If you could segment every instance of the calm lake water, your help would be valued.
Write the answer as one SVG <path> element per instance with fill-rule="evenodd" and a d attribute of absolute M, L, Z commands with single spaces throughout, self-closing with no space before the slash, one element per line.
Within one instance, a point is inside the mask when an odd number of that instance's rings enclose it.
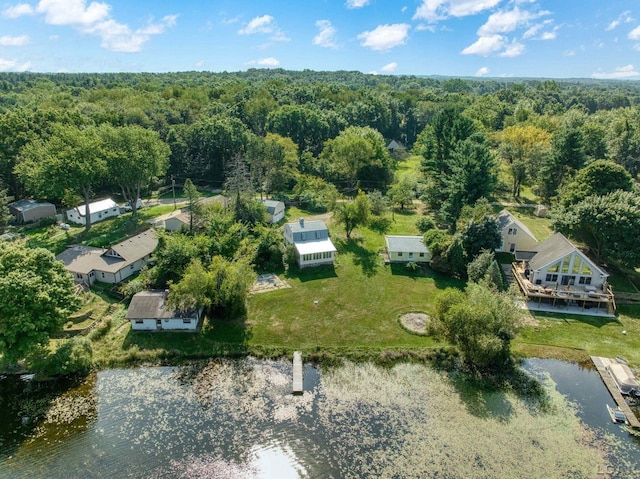
<path fill-rule="evenodd" d="M 80 385 L 41 385 L 13 378 L 0 379 L 0 478 L 234 478 L 487 477 L 604 477 L 639 477 L 640 443 L 610 421 L 604 404 L 614 404 L 597 373 L 566 362 L 529 359 L 524 367 L 546 384 L 550 401 L 543 405 L 507 394 L 474 390 L 423 365 L 400 364 L 390 369 L 351 364 L 324 372 L 307 365 L 304 377 L 305 394 L 291 396 L 291 363 L 249 360 L 196 363 L 189 366 L 104 370 Z"/>

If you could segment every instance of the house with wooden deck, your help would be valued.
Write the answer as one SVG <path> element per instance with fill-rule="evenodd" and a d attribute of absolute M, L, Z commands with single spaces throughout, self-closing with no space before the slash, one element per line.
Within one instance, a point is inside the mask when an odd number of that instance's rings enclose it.
<path fill-rule="evenodd" d="M 154 230 L 149 230 L 138 235 L 120 242 L 108 248 L 99 248 L 80 245 L 71 246 L 55 257 L 65 264 L 65 268 L 72 274 L 76 283 L 90 286 L 96 281 L 113 284 L 119 283 L 142 269 L 149 261 L 158 244 L 158 239 Z"/>
<path fill-rule="evenodd" d="M 513 273 L 523 293 L 531 300 L 546 304 L 574 306 L 583 310 L 604 307 L 610 315 L 615 313 L 614 295 L 607 281 L 609 275 L 599 266 L 560 233 L 555 233 L 553 236 L 535 246 L 532 251 L 516 251 L 516 261 L 513 265 Z"/>
<path fill-rule="evenodd" d="M 519 220 L 511 213 L 506 208 L 498 213 L 497 218 L 501 234 L 502 242 L 498 251 L 514 253 L 517 250 L 531 251 L 538 243 L 538 241 L 531 231 Z"/>
<path fill-rule="evenodd" d="M 385 235 L 386 252 L 390 263 L 407 263 L 411 262 L 420 263 L 426 263 L 431 261 L 432 255 L 428 247 L 424 244 L 422 236 Z"/>
<path fill-rule="evenodd" d="M 329 232 L 327 226 L 323 221 L 319 220 L 306 221 L 301 217 L 298 222 L 284 224 L 284 240 L 286 245 L 293 245 L 297 253 L 297 262 L 300 268 L 304 267 L 333 264 L 337 250 L 329 237 Z"/>
<path fill-rule="evenodd" d="M 203 313 L 203 308 L 181 309 L 170 307 L 168 304 L 168 298 L 169 294 L 168 290 L 153 290 L 138 292 L 133 296 L 127 311 L 126 317 L 131 323 L 132 330 L 158 331 L 162 330 L 185 331 L 196 331 Z"/>

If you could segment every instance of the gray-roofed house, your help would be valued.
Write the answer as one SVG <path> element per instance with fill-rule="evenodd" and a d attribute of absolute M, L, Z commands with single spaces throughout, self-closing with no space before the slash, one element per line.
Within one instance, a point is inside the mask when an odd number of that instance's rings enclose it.
<path fill-rule="evenodd" d="M 324 264 L 333 264 L 334 258 L 337 251 L 329 237 L 328 229 L 325 223 L 319 220 L 306 221 L 302 218 L 297 222 L 284 224 L 284 239 L 286 245 L 294 245 L 297 253 L 297 262 L 300 267 L 316 266 Z"/>
<path fill-rule="evenodd" d="M 523 292 L 529 299 L 546 300 L 555 306 L 558 301 L 573 303 L 585 309 L 605 305 L 612 315 L 615 311 L 615 305 L 613 293 L 607 282 L 608 273 L 595 263 L 560 233 L 555 234 L 538 244 L 533 250 L 534 254 L 528 258 L 524 257 L 520 263 L 514 263 L 514 274 Z"/>
<path fill-rule="evenodd" d="M 163 222 L 164 228 L 168 231 L 176 231 L 189 230 L 190 224 L 190 213 L 182 210 L 177 210 L 171 214 L 167 215 Z"/>
<path fill-rule="evenodd" d="M 107 198 L 89 204 L 89 209 L 91 221 L 92 224 L 106 219 L 110 217 L 115 217 L 120 215 L 120 207 L 111 198 Z M 86 223 L 86 204 L 82 204 L 74 208 L 67 210 L 66 214 L 68 221 L 78 224 L 85 225 Z"/>
<path fill-rule="evenodd" d="M 498 251 L 515 253 L 516 250 L 527 251 L 532 251 L 538 243 L 537 239 L 529 229 L 519 220 L 506 209 L 504 209 L 498 213 L 497 218 L 501 233 L 502 243 Z"/>
<path fill-rule="evenodd" d="M 11 214 L 16 218 L 16 222 L 19 224 L 27 223 L 37 221 L 43 218 L 51 217 L 55 217 L 56 213 L 55 205 L 48 202 L 42 202 L 31 199 L 22 199 L 8 205 Z"/>
<path fill-rule="evenodd" d="M 155 331 L 160 330 L 177 330 L 196 331 L 201 318 L 203 310 L 203 308 L 186 310 L 178 309 L 169 307 L 167 302 L 169 291 L 155 290 L 150 291 L 143 291 L 134 295 L 127 310 L 126 318 L 130 320 L 132 329 L 137 330 Z"/>
<path fill-rule="evenodd" d="M 285 212 L 285 205 L 283 201 L 267 200 L 266 199 L 261 201 L 265 206 L 267 210 L 267 218 L 268 222 L 273 224 L 277 223 L 284 218 Z"/>
<path fill-rule="evenodd" d="M 430 251 L 423 241 L 423 236 L 418 236 L 385 235 L 385 240 L 388 257 L 391 263 L 403 263 L 414 262 L 418 263 L 430 261 L 432 256 Z"/>
<path fill-rule="evenodd" d="M 89 286 L 97 281 L 113 284 L 119 283 L 140 270 L 149 260 L 159 241 L 154 230 L 149 230 L 145 232 L 114 245 L 107 249 L 78 245 L 71 246 L 57 256 L 56 259 L 63 261 L 65 267 L 73 276 L 75 282 Z"/>

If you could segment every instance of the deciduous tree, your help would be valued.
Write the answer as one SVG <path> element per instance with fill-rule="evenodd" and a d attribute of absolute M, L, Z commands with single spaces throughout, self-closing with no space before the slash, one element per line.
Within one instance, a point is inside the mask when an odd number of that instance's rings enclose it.
<path fill-rule="evenodd" d="M 470 283 L 464 292 L 448 288 L 436 299 L 435 310 L 430 326 L 431 333 L 444 338 L 459 349 L 467 366 L 473 370 L 486 371 L 499 371 L 510 359 L 510 342 L 515 336 L 522 313 L 511 296 L 506 293 L 499 293 L 482 283 Z"/>
<path fill-rule="evenodd" d="M 30 249 L 19 243 L 6 243 L 0 249 L 0 354 L 5 362 L 13 363 L 27 355 L 35 346 L 47 346 L 51 334 L 61 329 L 70 314 L 79 307 L 79 300 L 74 294 L 74 286 L 72 277 L 65 269 L 63 263 L 55 260 L 53 254 L 42 248 Z"/>
<path fill-rule="evenodd" d="M 89 206 L 92 188 L 106 177 L 107 167 L 101 139 L 95 127 L 80 128 L 68 125 L 56 124 L 51 137 L 46 140 L 37 139 L 25 146 L 22 151 L 22 159 L 15 167 L 16 173 L 31 192 L 39 196 L 50 198 L 61 198 L 69 191 L 79 192 L 82 196 L 85 204 L 85 211 L 89 212 Z M 88 231 L 91 227 L 91 215 L 87 213 L 85 226 Z"/>

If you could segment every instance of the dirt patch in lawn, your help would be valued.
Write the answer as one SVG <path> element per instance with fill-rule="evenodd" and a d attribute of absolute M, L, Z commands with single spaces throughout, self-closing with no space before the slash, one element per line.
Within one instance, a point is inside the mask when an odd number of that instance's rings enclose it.
<path fill-rule="evenodd" d="M 270 273 L 266 274 L 259 275 L 251 290 L 251 293 L 256 294 L 291 287 L 287 282 L 280 279 L 277 275 Z"/>
<path fill-rule="evenodd" d="M 414 334 L 423 335 L 427 335 L 427 326 L 430 320 L 429 315 L 425 313 L 421 312 L 411 312 L 403 314 L 399 317 L 399 321 L 402 327 L 408 331 Z"/>

